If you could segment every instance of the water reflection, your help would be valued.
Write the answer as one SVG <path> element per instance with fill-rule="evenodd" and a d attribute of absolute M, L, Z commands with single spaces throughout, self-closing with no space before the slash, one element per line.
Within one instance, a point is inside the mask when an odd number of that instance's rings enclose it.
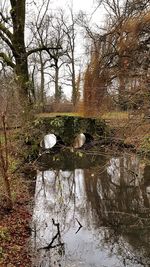
<path fill-rule="evenodd" d="M 84 144 L 86 140 L 86 138 L 84 134 L 83 133 L 79 133 L 81 134 L 78 134 L 74 141 L 73 146 L 75 148 L 81 148 Z"/>
<path fill-rule="evenodd" d="M 55 146 L 53 145 L 55 145 L 57 141 L 57 137 L 53 134 L 49 134 L 45 135 L 43 139 L 40 143 L 40 146 L 45 149 L 49 149 L 53 147 Z"/>
<path fill-rule="evenodd" d="M 84 169 L 64 170 L 56 170 L 50 169 L 44 172 L 39 171 L 37 175 L 35 199 L 35 205 L 33 215 L 33 235 L 32 240 L 35 253 L 35 259 L 34 266 L 48 267 L 59 266 L 69 267 L 74 266 L 78 267 L 82 266 L 86 267 L 93 266 L 97 267 L 104 266 L 119 267 L 128 266 L 132 267 L 137 266 L 150 266 L 150 235 L 149 231 L 150 223 L 150 196 L 149 194 L 150 182 L 148 173 L 150 173 L 150 166 L 146 166 L 134 155 L 131 156 L 125 155 L 122 157 L 115 157 L 107 158 L 96 166 Z M 57 236 L 50 249 L 42 249 L 50 244 L 55 236 Z M 60 240 L 57 232 L 56 222 L 59 226 L 60 234 Z"/>

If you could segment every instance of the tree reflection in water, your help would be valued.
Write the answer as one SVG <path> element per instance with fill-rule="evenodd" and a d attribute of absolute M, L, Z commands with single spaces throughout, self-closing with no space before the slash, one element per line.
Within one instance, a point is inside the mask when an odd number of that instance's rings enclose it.
<path fill-rule="evenodd" d="M 150 166 L 146 166 L 134 155 L 124 155 L 121 157 L 113 157 L 105 160 L 105 166 L 100 164 L 96 167 L 89 167 L 89 169 L 76 169 L 71 171 L 53 170 L 49 170 L 42 172 L 38 172 L 36 184 L 35 205 L 33 215 L 33 235 L 32 240 L 35 253 L 35 257 L 34 266 L 48 267 L 49 266 L 63 266 L 67 267 L 72 266 L 84 267 L 93 266 L 109 266 L 113 267 L 132 266 L 150 266 L 150 235 L 149 231 L 150 225 L 150 199 L 149 195 L 150 179 Z M 64 246 L 59 245 L 59 240 L 54 240 L 54 248 L 47 250 L 42 248 L 48 245 L 56 234 L 56 228 L 52 221 L 52 219 L 59 223 L 61 236 L 61 240 L 64 244 Z M 78 231 L 80 222 L 83 227 Z"/>

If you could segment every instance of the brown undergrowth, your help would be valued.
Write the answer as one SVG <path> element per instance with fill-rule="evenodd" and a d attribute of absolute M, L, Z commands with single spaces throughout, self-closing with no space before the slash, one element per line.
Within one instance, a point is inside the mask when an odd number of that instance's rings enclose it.
<path fill-rule="evenodd" d="M 30 255 L 28 248 L 28 242 L 30 235 L 30 228 L 29 226 L 31 218 L 31 214 L 29 210 L 30 198 L 31 196 L 29 195 L 28 186 L 22 178 L 16 177 L 12 183 L 13 199 L 13 208 L 10 212 L 5 209 L 5 198 L 3 197 L 1 202 L 0 209 L 0 267 L 27 267 L 31 266 Z"/>
<path fill-rule="evenodd" d="M 142 150 L 146 155 L 146 152 L 150 150 L 150 145 L 148 141 L 147 143 L 148 138 L 150 138 L 150 121 L 148 120 L 144 121 L 134 120 L 129 120 L 123 121 L 122 119 L 122 124 L 121 124 L 117 121 L 118 122 L 114 121 L 109 122 L 109 125 L 111 129 L 113 129 L 115 136 L 116 139 L 123 139 L 126 144 L 130 144 L 134 145 L 137 152 L 141 152 Z"/>
<path fill-rule="evenodd" d="M 20 157 L 23 153 L 23 149 L 21 146 L 21 144 L 16 137 L 16 132 L 9 132 L 8 135 L 9 140 L 11 140 L 8 145 L 9 155 L 9 175 L 11 194 L 13 204 L 13 208 L 9 211 L 7 204 L 7 197 L 5 189 L 5 183 L 3 183 L 3 178 L 0 172 L 0 267 L 30 267 L 31 265 L 29 246 L 28 245 L 30 234 L 31 211 L 31 207 L 32 193 L 30 189 L 31 181 L 25 177 L 21 172 L 20 166 L 24 159 Z"/>

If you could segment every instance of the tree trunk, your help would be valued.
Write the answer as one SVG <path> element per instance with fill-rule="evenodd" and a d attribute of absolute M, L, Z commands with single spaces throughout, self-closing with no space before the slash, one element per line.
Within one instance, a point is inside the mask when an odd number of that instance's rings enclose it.
<path fill-rule="evenodd" d="M 13 205 L 11 193 L 9 177 L 8 173 L 9 163 L 8 146 L 8 140 L 6 126 L 6 115 L 4 114 L 1 115 L 2 127 L 3 134 L 4 140 L 2 145 L 1 140 L 0 141 L 0 168 L 4 182 L 5 187 L 6 189 L 7 203 L 7 207 L 8 209 L 12 209 Z"/>
<path fill-rule="evenodd" d="M 41 78 L 41 84 L 40 88 L 41 86 L 40 91 L 40 99 L 42 106 L 42 110 L 44 113 L 44 108 L 45 100 L 44 102 L 45 98 L 45 94 L 44 90 L 45 84 L 44 69 L 44 64 L 42 58 L 42 56 L 41 51 L 39 55 L 40 57 L 41 72 L 40 70 Z"/>
<path fill-rule="evenodd" d="M 127 102 L 126 104 L 126 100 L 125 95 L 126 97 L 125 90 L 125 78 L 123 74 L 121 72 L 118 76 L 119 82 L 119 90 L 118 94 L 119 92 L 118 98 L 119 106 L 121 110 L 126 110 L 127 107 L 126 106 Z"/>
<path fill-rule="evenodd" d="M 12 9 L 11 10 L 11 14 L 13 25 L 13 33 L 12 44 L 14 48 L 13 53 L 15 60 L 16 66 L 15 70 L 17 78 L 16 78 L 20 88 L 19 89 L 19 94 L 22 101 L 30 101 L 31 103 L 31 97 L 29 89 L 29 82 L 28 63 L 26 50 L 24 37 L 25 29 L 25 9 L 26 1 L 24 0 L 10 0 Z"/>
<path fill-rule="evenodd" d="M 75 107 L 77 103 L 78 93 L 77 87 L 76 84 L 75 70 L 74 59 L 74 55 L 72 55 L 72 100 L 74 107 Z"/>
<path fill-rule="evenodd" d="M 56 102 L 59 102 L 60 98 L 59 85 L 59 70 L 58 63 L 55 59 L 55 98 Z"/>

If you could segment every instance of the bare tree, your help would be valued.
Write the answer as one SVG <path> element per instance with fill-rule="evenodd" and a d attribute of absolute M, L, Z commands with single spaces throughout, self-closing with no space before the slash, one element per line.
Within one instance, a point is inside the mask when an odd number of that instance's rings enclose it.
<path fill-rule="evenodd" d="M 61 17 L 63 25 L 63 30 L 66 35 L 68 46 L 66 53 L 67 58 L 67 62 L 66 66 L 67 66 L 69 71 L 68 80 L 69 81 L 71 82 L 72 90 L 72 101 L 74 106 L 76 106 L 78 99 L 78 89 L 76 79 L 76 61 L 75 57 L 76 39 L 76 34 L 77 16 L 76 18 L 74 14 L 72 8 L 68 8 L 70 9 L 70 20 L 69 24 L 67 21 L 65 21 L 63 16 Z M 69 17 L 68 20 L 69 21 Z"/>
<path fill-rule="evenodd" d="M 59 102 L 61 94 L 61 86 L 70 86 L 72 89 L 72 101 L 75 107 L 79 96 L 77 82 L 75 60 L 76 62 L 75 56 L 76 28 L 75 30 L 77 20 L 74 16 L 72 8 L 70 10 L 70 16 L 66 17 L 63 10 L 60 10 L 54 14 L 46 15 L 41 24 L 37 21 L 31 25 L 31 29 L 35 38 L 37 42 L 36 46 L 54 47 L 59 49 L 45 49 L 45 53 L 42 53 L 43 60 L 47 59 L 47 62 L 45 66 L 45 75 L 49 74 L 49 79 L 54 83 L 55 91 L 55 98 L 56 102 Z"/>
<path fill-rule="evenodd" d="M 26 0 L 9 0 L 11 1 L 5 0 L 7 1 L 3 1 L 3 5 L 10 9 L 10 16 L 8 12 L 4 13 L 5 9 L 3 8 L 0 13 L 0 37 L 2 41 L 6 44 L 9 49 L 9 53 L 1 47 L 0 52 L 0 57 L 7 65 L 7 66 L 11 67 L 16 75 L 16 79 L 20 86 L 20 98 L 25 102 L 32 102 L 32 88 L 30 82 L 28 62 L 28 58 L 31 54 L 51 48 L 49 47 L 45 47 L 45 45 L 38 47 L 27 48 L 25 44 L 25 30 L 26 8 Z M 40 13 L 37 15 L 42 24 L 43 17 L 46 15 L 50 0 L 46 0 L 42 6 L 44 5 L 45 9 L 44 15 L 40 18 Z M 6 17 L 5 14 L 6 13 Z"/>
<path fill-rule="evenodd" d="M 46 15 L 42 22 L 43 23 L 36 21 L 36 23 L 32 23 L 31 27 L 31 31 L 33 32 L 35 39 L 36 45 L 39 46 L 45 46 L 45 52 L 44 50 L 41 54 L 40 63 L 41 66 L 41 59 L 44 63 L 44 71 L 43 73 L 45 77 L 47 76 L 50 82 L 54 83 L 55 95 L 55 102 L 59 102 L 61 95 L 60 89 L 62 82 L 60 78 L 62 72 L 60 73 L 61 70 L 63 66 L 66 62 L 66 60 L 65 56 L 68 48 L 66 40 L 66 35 L 64 31 L 64 26 L 61 17 L 63 15 L 61 10 L 55 14 Z M 51 47 L 51 49 L 47 48 Z M 54 48 L 53 50 L 52 48 L 53 46 Z"/>

